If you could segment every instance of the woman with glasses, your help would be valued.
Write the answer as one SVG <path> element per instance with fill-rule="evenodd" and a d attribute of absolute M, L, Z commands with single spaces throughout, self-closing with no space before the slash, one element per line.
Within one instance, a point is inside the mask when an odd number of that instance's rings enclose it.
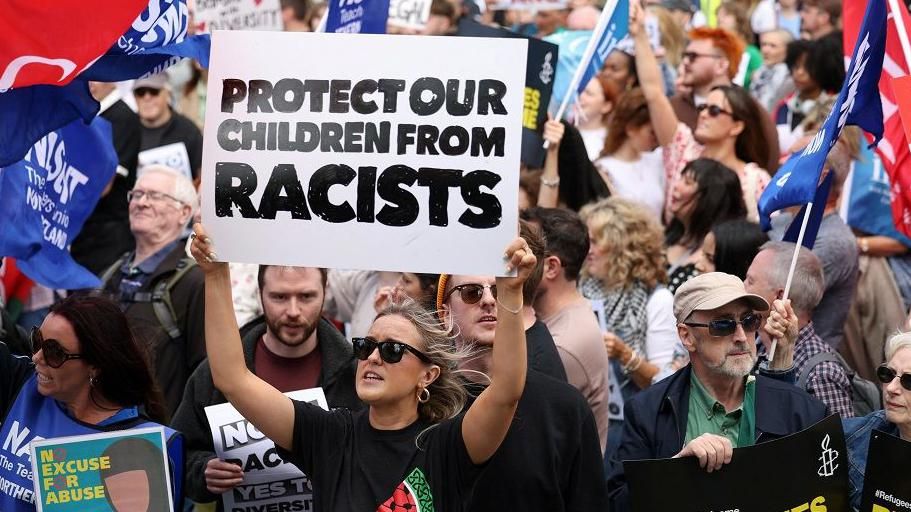
<path fill-rule="evenodd" d="M 882 384 L 882 396 L 884 409 L 862 417 L 843 420 L 849 463 L 850 502 L 854 511 L 859 509 L 867 462 L 868 448 L 872 430 L 879 430 L 911 442 L 911 331 L 893 336 L 887 343 L 885 350 L 886 363 L 879 366 L 876 373 L 877 378 Z"/>
<path fill-rule="evenodd" d="M 460 510 L 483 464 L 495 453 L 507 433 L 524 386 L 526 367 L 524 329 L 522 319 L 522 284 L 535 267 L 535 257 L 521 238 L 506 247 L 506 268 L 518 270 L 518 278 L 497 278 L 499 311 L 492 357 L 497 370 L 489 386 L 463 414 L 465 394 L 455 375 L 455 364 L 462 356 L 455 351 L 452 336 L 434 316 L 413 302 L 393 305 L 379 313 L 366 337 L 352 339 L 357 360 L 355 391 L 368 407 L 357 414 L 344 409 L 327 412 L 311 404 L 291 400 L 250 372 L 246 367 L 232 306 L 229 271 L 226 263 L 216 263 L 215 249 L 201 225 L 196 225 L 191 250 L 206 275 L 206 343 L 214 384 L 240 413 L 280 448 L 279 453 L 309 476 L 313 489 L 314 509 L 326 512 L 419 509 Z"/>
<path fill-rule="evenodd" d="M 644 29 L 642 9 L 631 5 L 630 33 L 635 43 L 636 63 L 642 89 L 647 101 L 652 123 L 658 142 L 664 150 L 664 167 L 667 183 L 668 196 L 666 206 L 670 203 L 670 194 L 688 162 L 700 157 L 714 159 L 734 171 L 740 180 L 743 198 L 747 207 L 749 220 L 758 221 L 758 199 L 770 180 L 769 172 L 760 167 L 760 163 L 768 161 L 769 143 L 763 129 L 761 108 L 745 89 L 732 85 L 720 85 L 714 88 L 699 106 L 698 122 L 694 131 L 679 121 L 673 107 L 663 91 L 658 65 Z M 691 63 L 698 59 L 718 59 L 720 55 L 684 53 L 684 61 Z M 664 220 L 670 219 L 670 213 L 666 208 Z"/>
<path fill-rule="evenodd" d="M 41 326 L 31 330 L 32 358 L 10 355 L 7 345 L 0 343 L 0 436 L 5 441 L 0 453 L 9 463 L 0 465 L 0 480 L 6 482 L 0 494 L 0 510 L 7 512 L 36 511 L 32 498 L 35 486 L 30 472 L 17 468 L 32 468 L 28 444 L 34 440 L 161 426 L 166 420 L 161 397 L 143 352 L 131 332 L 125 317 L 116 303 L 102 297 L 72 296 L 53 306 Z M 182 441 L 176 432 L 166 428 L 174 504 L 180 503 L 183 471 Z"/>

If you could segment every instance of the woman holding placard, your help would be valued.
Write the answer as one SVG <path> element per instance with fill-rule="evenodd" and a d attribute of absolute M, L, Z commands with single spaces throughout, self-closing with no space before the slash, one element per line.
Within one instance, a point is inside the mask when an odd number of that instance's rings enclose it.
<path fill-rule="evenodd" d="M 52 306 L 41 327 L 34 327 L 31 333 L 32 359 L 12 355 L 5 344 L 0 343 L 0 437 L 4 441 L 0 448 L 0 478 L 5 483 L 0 489 L 0 509 L 4 512 L 23 512 L 36 510 L 34 501 L 42 499 L 44 492 L 36 496 L 35 489 L 49 491 L 60 487 L 59 481 L 48 487 L 45 480 L 34 485 L 29 444 L 35 440 L 162 426 L 166 419 L 160 395 L 143 352 L 131 333 L 126 318 L 116 303 L 102 297 L 74 296 Z M 168 445 L 173 503 L 180 504 L 183 473 L 182 443 L 179 434 L 165 427 Z M 72 487 L 67 479 L 65 491 L 80 491 Z M 161 490 L 149 488 L 150 494 Z"/>
<path fill-rule="evenodd" d="M 315 511 L 342 511 L 395 510 L 399 507 L 459 511 L 482 465 L 496 452 L 511 424 L 524 385 L 526 369 L 524 329 L 521 316 L 522 286 L 536 264 L 525 240 L 517 239 L 506 248 L 507 270 L 518 269 L 517 278 L 497 278 L 497 295 L 501 313 L 497 321 L 493 356 L 497 371 L 489 386 L 463 415 L 465 393 L 455 374 L 455 363 L 463 356 L 455 352 L 449 331 L 431 314 L 413 302 L 392 305 L 379 313 L 366 338 L 353 338 L 354 353 L 357 358 L 356 391 L 369 408 L 357 413 L 339 409 L 328 412 L 310 404 L 290 399 L 246 369 L 232 306 L 228 264 L 215 262 L 214 247 L 201 226 L 196 225 L 191 250 L 206 275 L 206 342 L 214 384 L 242 415 L 279 446 L 282 457 L 298 466 L 311 479 Z"/>
<path fill-rule="evenodd" d="M 876 375 L 882 386 L 884 410 L 876 411 L 863 417 L 853 418 L 843 420 L 849 459 L 850 502 L 854 510 L 859 509 L 864 482 L 864 474 L 867 464 L 869 446 L 872 430 L 879 430 L 911 442 L 911 333 L 902 333 L 894 336 L 888 341 L 885 350 L 886 362 L 878 367 Z"/>

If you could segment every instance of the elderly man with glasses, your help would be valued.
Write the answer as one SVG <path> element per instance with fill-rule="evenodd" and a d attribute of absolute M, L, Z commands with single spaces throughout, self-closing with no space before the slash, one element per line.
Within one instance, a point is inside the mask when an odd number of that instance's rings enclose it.
<path fill-rule="evenodd" d="M 690 364 L 631 399 L 625 406 L 626 421 L 617 457 L 612 461 L 608 485 L 613 512 L 630 509 L 628 490 L 621 461 L 628 460 L 696 456 L 701 466 L 710 472 L 731 461 L 733 449 L 776 439 L 803 430 L 825 417 L 825 405 L 795 386 L 763 375 L 751 375 L 757 359 L 756 334 L 762 325 L 763 313 L 771 308 L 762 296 L 747 293 L 741 280 L 735 276 L 716 272 L 699 275 L 676 290 L 673 312 L 678 322 L 678 334 L 690 355 Z M 786 339 L 785 346 L 792 347 L 797 330 L 797 320 L 788 303 L 776 300 L 765 327 L 770 336 Z"/>
<path fill-rule="evenodd" d="M 204 307 L 203 275 L 192 258 L 186 256 L 182 239 L 187 225 L 196 210 L 198 201 L 192 182 L 180 172 L 166 166 L 152 165 L 143 170 L 133 189 L 128 192 L 130 229 L 135 240 L 135 250 L 124 255 L 102 274 L 102 290 L 119 302 L 138 338 L 148 344 L 155 376 L 165 398 L 165 406 L 169 414 L 173 414 L 180 402 L 186 382 L 193 370 L 205 357 L 203 325 Z"/>

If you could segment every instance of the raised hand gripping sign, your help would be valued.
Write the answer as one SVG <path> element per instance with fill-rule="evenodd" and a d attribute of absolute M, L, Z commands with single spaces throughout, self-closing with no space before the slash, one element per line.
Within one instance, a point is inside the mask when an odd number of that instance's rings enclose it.
<path fill-rule="evenodd" d="M 202 193 L 203 220 L 212 235 L 219 258 L 229 261 L 342 268 L 466 274 L 504 274 L 503 249 L 516 236 L 519 167 L 527 42 L 523 40 L 332 34 L 215 32 L 208 93 L 214 107 L 207 110 Z"/>

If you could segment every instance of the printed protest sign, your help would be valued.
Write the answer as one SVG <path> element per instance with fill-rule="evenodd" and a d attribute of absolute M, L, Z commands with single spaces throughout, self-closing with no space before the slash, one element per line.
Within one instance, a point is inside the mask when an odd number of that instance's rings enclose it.
<path fill-rule="evenodd" d="M 697 457 L 657 460 L 624 461 L 624 468 L 629 485 L 632 510 L 641 512 L 663 510 L 672 510 L 681 512 L 736 511 L 742 512 L 799 511 L 812 512 L 848 510 L 848 458 L 840 419 L 836 414 L 831 416 L 800 432 L 777 440 L 734 450 L 732 461 L 711 474 L 699 467 Z"/>
<path fill-rule="evenodd" d="M 273 30 L 278 31 L 283 29 L 280 4 L 279 0 L 195 0 L 194 22 L 198 33 L 207 33 L 216 30 Z"/>
<path fill-rule="evenodd" d="M 544 147 L 543 132 L 554 83 L 555 67 L 558 60 L 558 46 L 536 38 L 527 38 L 528 46 L 524 101 L 521 161 L 530 168 L 543 168 L 546 151 Z M 523 38 L 524 36 L 505 29 L 487 26 L 471 20 L 460 20 L 456 34 L 460 36 Z"/>
<path fill-rule="evenodd" d="M 624 399 L 622 390 L 625 383 L 630 382 L 629 378 L 624 377 L 624 384 L 620 380 L 620 375 L 625 375 L 619 362 L 614 358 L 609 359 L 611 367 L 608 376 L 608 419 L 611 420 L 623 421 L 623 415 Z M 604 307 L 604 301 L 600 299 L 590 300 L 593 312 L 597 320 L 602 333 L 608 332 Z"/>
<path fill-rule="evenodd" d="M 403 28 L 420 30 L 424 28 L 429 19 L 432 0 L 390 0 L 389 8 L 388 21 L 389 25 Z"/>
<path fill-rule="evenodd" d="M 865 512 L 906 512 L 911 510 L 911 478 L 909 478 L 908 463 L 911 459 L 911 443 L 874 429 L 870 439 L 860 511 Z"/>
<path fill-rule="evenodd" d="M 568 9 L 569 7 L 567 0 L 501 0 L 490 7 L 493 10 L 530 10 L 535 11 Z"/>
<path fill-rule="evenodd" d="M 526 40 L 222 31 L 214 33 L 208 96 L 215 107 L 207 110 L 202 189 L 203 218 L 220 259 L 229 261 L 338 268 L 465 274 L 504 274 L 503 250 L 516 235 L 524 80 L 527 45 Z M 308 55 L 306 64 L 288 62 L 286 55 Z"/>
<path fill-rule="evenodd" d="M 224 510 L 231 512 L 255 512 L 267 510 L 296 511 L 312 511 L 312 489 L 308 478 L 295 466 L 282 460 L 278 455 L 275 445 L 242 416 L 229 402 L 205 408 L 213 438 L 216 455 L 221 459 L 238 464 L 244 471 L 244 483 L 222 495 Z M 328 405 L 322 387 L 286 393 L 292 399 L 309 402 L 328 410 Z"/>
<path fill-rule="evenodd" d="M 36 492 L 36 504 L 38 512 L 113 512 L 127 510 L 174 510 L 164 429 L 158 427 L 33 441 L 30 447 Z"/>
<path fill-rule="evenodd" d="M 326 16 L 326 23 L 325 32 L 334 33 L 385 34 L 390 9 L 389 0 L 328 0 L 328 8 Z"/>
<path fill-rule="evenodd" d="M 138 172 L 141 173 L 144 167 L 155 164 L 164 165 L 178 171 L 191 180 L 193 179 L 193 174 L 192 167 L 185 142 L 177 142 L 152 148 L 139 152 L 138 157 Z"/>

